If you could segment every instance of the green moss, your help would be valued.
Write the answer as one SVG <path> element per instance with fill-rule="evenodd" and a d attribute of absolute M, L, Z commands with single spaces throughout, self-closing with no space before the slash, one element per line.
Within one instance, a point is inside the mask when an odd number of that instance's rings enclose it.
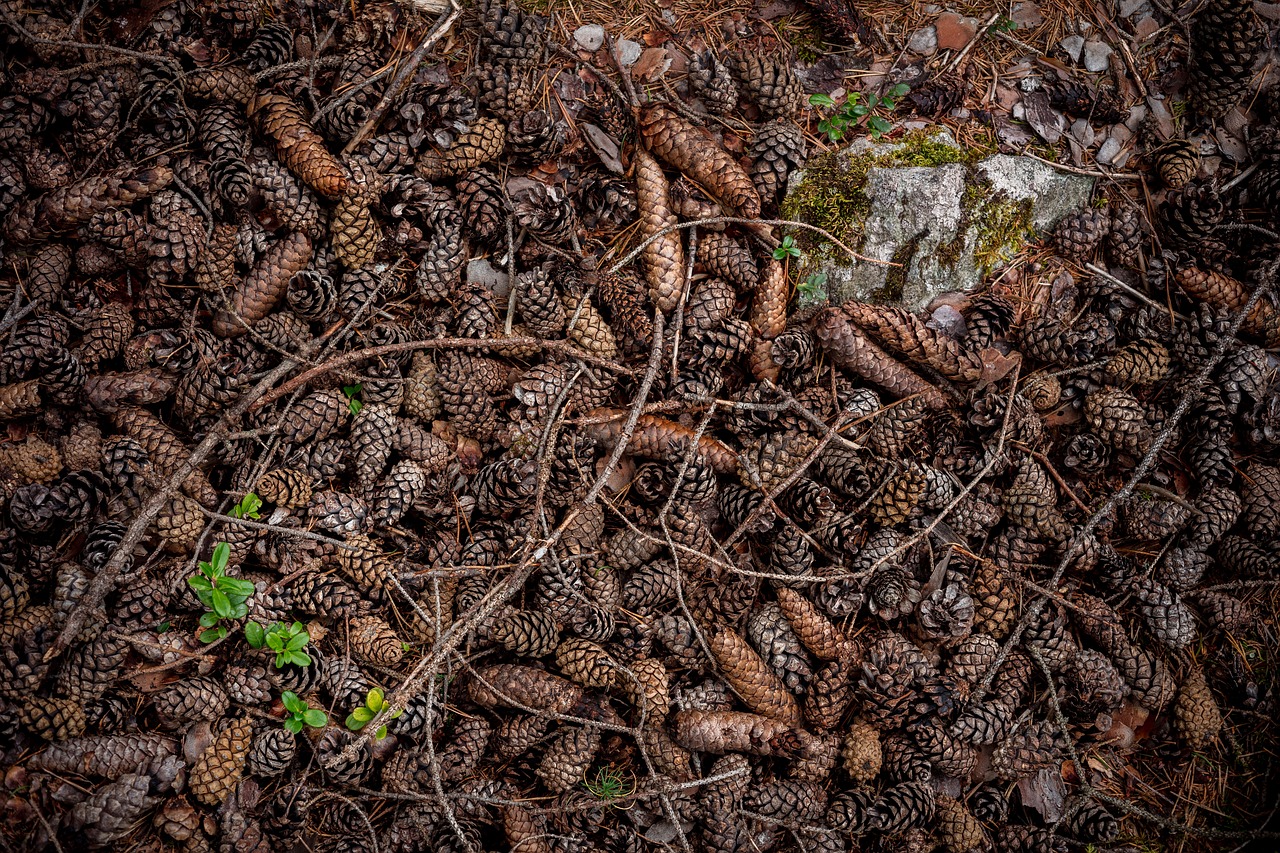
<path fill-rule="evenodd" d="M 967 183 L 962 201 L 962 212 L 965 219 L 962 223 L 961 233 L 966 233 L 970 224 L 976 227 L 976 241 L 973 252 L 974 263 L 984 275 L 996 266 L 1006 263 L 1031 240 L 1035 239 L 1036 234 L 1032 221 L 1032 199 L 1014 200 L 1003 193 L 994 191 L 989 183 L 971 177 Z"/>
<path fill-rule="evenodd" d="M 783 17 L 775 22 L 775 29 L 779 38 L 794 47 L 798 60 L 807 63 L 816 62 L 823 54 L 824 44 L 821 31 L 816 22 L 811 16 L 800 14 Z"/>

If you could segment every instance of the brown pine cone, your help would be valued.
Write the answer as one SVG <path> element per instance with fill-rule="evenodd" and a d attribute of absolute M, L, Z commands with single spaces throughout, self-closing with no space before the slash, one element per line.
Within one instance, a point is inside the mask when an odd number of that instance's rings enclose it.
<path fill-rule="evenodd" d="M 212 327 L 215 333 L 224 337 L 237 337 L 265 317 L 285 295 L 291 278 L 305 268 L 311 257 L 312 247 L 310 239 L 304 234 L 295 232 L 276 243 L 262 256 L 242 283 L 228 298 L 227 306 L 215 314 Z"/>
<path fill-rule="evenodd" d="M 1152 167 L 1156 172 L 1165 186 L 1173 190 L 1181 189 L 1194 179 L 1198 173 L 1200 164 L 1200 153 L 1199 146 L 1184 139 L 1172 139 L 1152 151 L 1148 156 Z"/>
<path fill-rule="evenodd" d="M 855 721 L 846 733 L 841 752 L 844 767 L 853 781 L 858 784 L 864 784 L 873 781 L 880 772 L 882 757 L 879 735 L 876 729 L 865 722 Z"/>
<path fill-rule="evenodd" d="M 937 837 L 944 848 L 952 853 L 967 853 L 982 846 L 985 840 L 985 835 L 981 823 L 968 810 L 963 804 L 948 796 L 939 796 L 936 801 L 937 811 Z"/>
<path fill-rule="evenodd" d="M 737 162 L 703 129 L 694 126 L 664 105 L 653 105 L 643 111 L 640 122 L 642 136 L 654 154 L 712 193 L 721 204 L 741 217 L 752 219 L 759 218 L 761 208 L 760 199 L 750 179 Z"/>
<path fill-rule="evenodd" d="M 582 783 L 602 740 L 600 730 L 592 725 L 565 729 L 548 747 L 537 769 L 537 774 L 549 790 L 555 793 L 565 792 Z"/>
<path fill-rule="evenodd" d="M 718 662 L 725 677 L 752 710 L 791 725 L 798 725 L 800 721 L 800 712 L 794 696 L 778 678 L 769 669 L 742 637 L 732 631 L 724 630 L 713 635 L 709 641 L 710 647 Z"/>
<path fill-rule="evenodd" d="M 782 192 L 786 189 L 789 177 L 805 165 L 807 151 L 803 133 L 795 123 L 784 117 L 759 128 L 748 150 L 748 155 L 752 160 L 750 175 L 765 208 L 773 208 Z"/>
<path fill-rule="evenodd" d="M 769 56 L 753 51 L 743 51 L 733 57 L 736 74 L 747 96 L 756 102 L 765 116 L 788 118 L 794 116 L 801 107 L 804 91 L 788 60 L 780 56 Z"/>
<path fill-rule="evenodd" d="M 417 174 L 430 182 L 458 176 L 494 160 L 502 151 L 506 141 L 506 127 L 499 119 L 481 118 L 472 123 L 468 131 L 459 135 L 448 149 L 434 149 L 420 155 L 417 166 Z"/>
<path fill-rule="evenodd" d="M 1188 672 L 1179 691 L 1175 708 L 1175 723 L 1180 735 L 1194 751 L 1202 749 L 1215 739 L 1222 725 L 1222 715 L 1209 688 L 1202 669 L 1197 666 Z"/>
<path fill-rule="evenodd" d="M 1151 428 L 1146 420 L 1143 408 L 1133 396 L 1118 388 L 1106 387 L 1090 394 L 1085 400 L 1085 415 L 1090 425 L 1105 442 L 1117 449 L 1134 456 L 1140 456 L 1146 452 L 1153 439 Z"/>
<path fill-rule="evenodd" d="M 1117 385 L 1150 385 L 1160 382 L 1165 376 L 1170 368 L 1171 360 L 1168 350 L 1159 342 L 1149 339 L 1144 339 L 1134 342 L 1119 350 L 1107 363 L 1104 369 L 1108 381 Z"/>
<path fill-rule="evenodd" d="M 1029 777 L 1040 770 L 1058 766 L 1061 759 L 1061 735 L 1052 723 L 1045 721 L 1028 723 L 1007 737 L 996 748 L 992 756 L 992 766 L 999 778 L 1008 781 Z"/>
<path fill-rule="evenodd" d="M 1081 264 L 1090 261 L 1111 227 L 1111 216 L 1106 210 L 1086 209 L 1070 212 L 1055 226 L 1052 237 L 1054 247 L 1060 255 Z"/>
<path fill-rule="evenodd" d="M 692 56 L 689 63 L 690 80 L 694 94 L 701 98 L 708 112 L 714 115 L 723 115 L 729 112 L 738 104 L 738 89 L 727 67 L 710 51 L 703 51 Z"/>
<path fill-rule="evenodd" d="M 240 781 L 252 742 L 252 723 L 250 717 L 242 717 L 231 722 L 200 755 L 191 769 L 188 784 L 194 798 L 205 805 L 219 806 L 228 798 Z"/>
<path fill-rule="evenodd" d="M 84 733 L 87 724 L 84 707 L 77 701 L 69 699 L 33 697 L 24 702 L 19 709 L 18 718 L 30 731 L 46 740 L 53 741 L 62 741 L 78 737 Z"/>
<path fill-rule="evenodd" d="M 312 127 L 297 104 L 286 95 L 268 92 L 256 95 L 248 104 L 248 112 L 263 134 L 274 140 L 277 154 L 283 164 L 310 187 L 330 198 L 338 198 L 348 191 L 350 181 L 346 169 L 327 149 L 323 139 Z"/>

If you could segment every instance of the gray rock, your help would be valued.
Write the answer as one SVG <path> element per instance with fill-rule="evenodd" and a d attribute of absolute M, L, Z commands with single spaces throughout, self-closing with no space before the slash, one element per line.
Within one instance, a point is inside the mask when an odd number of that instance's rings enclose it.
<path fill-rule="evenodd" d="M 1118 8 L 1120 17 L 1128 18 L 1140 11 L 1151 11 L 1151 5 L 1149 0 L 1119 0 Z"/>
<path fill-rule="evenodd" d="M 476 258 L 469 261 L 466 272 L 467 282 L 482 287 L 487 287 L 499 298 L 506 298 L 510 291 L 510 285 L 507 273 L 496 269 L 487 258 Z"/>
<path fill-rule="evenodd" d="M 589 51 L 596 51 L 604 44 L 605 36 L 605 29 L 599 25 L 584 25 L 574 31 L 574 41 L 582 49 Z"/>
<path fill-rule="evenodd" d="M 907 47 L 910 52 L 922 55 L 933 55 L 937 50 L 937 32 L 936 27 L 931 25 L 920 29 L 914 32 L 909 39 Z"/>
<path fill-rule="evenodd" d="M 1099 73 L 1107 70 L 1109 66 L 1109 58 L 1114 50 L 1104 42 L 1089 39 L 1083 46 L 1083 63 L 1086 70 L 1095 73 Z"/>
<path fill-rule="evenodd" d="M 617 47 L 620 59 L 624 66 L 630 66 L 636 63 L 639 59 L 643 51 L 643 46 L 638 43 L 628 39 L 621 39 L 617 41 Z"/>
<path fill-rule="evenodd" d="M 1028 157 L 993 155 L 971 168 L 960 162 L 931 166 L 898 165 L 894 159 L 906 148 L 903 143 L 874 145 L 860 139 L 838 154 L 837 165 L 852 174 L 865 169 L 865 213 L 854 249 L 863 256 L 887 263 L 851 262 L 832 244 L 819 245 L 811 258 L 806 259 L 804 273 L 824 272 L 831 301 L 838 303 L 851 299 L 898 303 L 911 310 L 924 309 L 940 292 L 969 290 L 979 283 L 986 269 L 1022 250 L 1034 230 L 1047 231 L 1065 214 L 1088 203 L 1094 180 L 1061 172 Z M 931 142 L 957 147 L 946 131 L 931 137 Z M 805 171 L 791 178 L 790 193 L 804 186 Z"/>
<path fill-rule="evenodd" d="M 1062 38 L 1059 43 L 1060 47 L 1069 55 L 1073 62 L 1079 62 L 1085 42 L 1084 37 L 1077 35 Z"/>

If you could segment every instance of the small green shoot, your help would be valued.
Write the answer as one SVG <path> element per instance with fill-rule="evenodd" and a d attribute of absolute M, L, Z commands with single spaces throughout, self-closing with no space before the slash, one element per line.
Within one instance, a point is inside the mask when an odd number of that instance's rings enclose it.
<path fill-rule="evenodd" d="M 265 628 L 258 622 L 252 621 L 245 625 L 246 640 L 252 648 L 261 648 L 265 646 L 276 653 L 275 665 L 278 669 L 290 664 L 308 666 L 313 660 L 304 650 L 311 638 L 302 623 L 296 621 L 287 626 L 282 623 L 276 622 Z"/>
<path fill-rule="evenodd" d="M 327 724 L 327 717 L 323 710 L 310 708 L 307 702 L 303 700 L 291 691 L 284 691 L 281 696 L 282 703 L 289 714 L 285 719 L 283 725 L 289 731 L 295 734 L 300 733 L 305 725 L 314 728 L 321 728 Z"/>
<path fill-rule="evenodd" d="M 801 255 L 801 251 L 792 236 L 789 235 L 784 237 L 780 246 L 774 249 L 772 255 L 775 260 L 785 260 L 788 258 L 799 258 Z"/>
<path fill-rule="evenodd" d="M 839 142 L 851 126 L 865 125 L 875 140 L 892 129 L 892 123 L 877 111 L 890 112 L 896 108 L 898 100 L 908 92 L 910 87 L 901 83 L 893 86 L 883 95 L 853 92 L 846 95 L 843 104 L 838 104 L 831 96 L 824 94 L 813 94 L 809 99 L 810 104 L 821 109 L 832 110 L 832 114 L 819 120 L 818 130 L 826 134 L 831 142 Z"/>
<path fill-rule="evenodd" d="M 345 722 L 346 727 L 353 732 L 361 730 L 380 712 L 386 707 L 384 692 L 379 688 L 375 687 L 370 689 L 366 697 L 364 705 L 355 709 L 347 718 Z M 384 724 L 376 731 L 376 739 L 380 740 L 386 737 L 387 728 Z M 402 711 L 397 711 L 391 715 L 393 719 L 401 715 Z"/>
<path fill-rule="evenodd" d="M 1011 33 L 1016 30 L 1018 26 L 1016 22 L 1005 16 L 1000 16 L 987 30 L 988 34 L 1003 33 Z"/>
<path fill-rule="evenodd" d="M 827 302 L 828 296 L 825 286 L 827 281 L 827 274 L 816 272 L 809 275 L 805 280 L 797 286 L 799 307 L 803 308 L 822 303 Z"/>
<path fill-rule="evenodd" d="M 363 407 L 363 403 L 357 398 L 360 393 L 363 385 L 358 383 L 353 385 L 343 387 L 343 391 L 348 400 L 348 405 L 349 409 L 353 415 L 359 414 Z"/>
<path fill-rule="evenodd" d="M 240 519 L 247 519 L 256 520 L 260 518 L 260 511 L 263 501 L 253 492 L 248 492 L 236 506 L 232 508 L 228 514 L 233 518 Z"/>
<path fill-rule="evenodd" d="M 599 799 L 606 800 L 616 800 L 630 795 L 634 790 L 634 783 L 616 768 L 611 766 L 599 769 L 593 778 L 584 781 L 584 786 L 588 792 Z"/>
<path fill-rule="evenodd" d="M 246 580 L 226 576 L 226 570 L 230 555 L 230 546 L 223 541 L 215 547 L 210 562 L 201 561 L 198 565 L 199 573 L 188 578 L 187 583 L 195 591 L 198 598 L 209 610 L 200 617 L 199 624 L 204 630 L 198 637 L 206 644 L 227 636 L 228 628 L 220 623 L 224 621 L 244 618 L 248 611 L 246 602 L 255 592 L 254 584 Z"/>

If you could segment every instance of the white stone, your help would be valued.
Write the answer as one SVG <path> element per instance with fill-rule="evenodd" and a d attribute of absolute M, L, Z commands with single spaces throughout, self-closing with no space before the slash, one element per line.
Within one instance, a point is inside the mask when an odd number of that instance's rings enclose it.
<path fill-rule="evenodd" d="M 970 221 L 962 207 L 966 189 L 976 179 L 986 197 L 997 194 L 1011 201 L 1031 200 L 1030 218 L 1037 231 L 1046 232 L 1066 213 L 1087 203 L 1093 188 L 1093 179 L 1065 173 L 1030 158 L 994 154 L 971 169 L 960 162 L 930 167 L 885 165 L 868 167 L 864 189 L 869 207 L 859 242 L 852 246 L 861 255 L 881 261 L 902 263 L 905 269 L 894 274 L 902 289 L 898 303 L 911 310 L 922 310 L 941 292 L 970 290 L 981 282 L 983 273 L 974 258 L 982 223 Z M 813 271 L 827 274 L 827 290 L 835 304 L 850 299 L 885 301 L 889 266 L 864 262 L 849 263 L 833 247 Z M 846 156 L 857 159 L 867 155 L 888 158 L 903 146 L 858 140 L 846 149 Z M 957 147 L 949 132 L 937 133 L 931 141 Z M 804 182 L 804 171 L 792 177 L 790 186 L 793 190 Z"/>
<path fill-rule="evenodd" d="M 922 55 L 933 55 L 937 49 L 937 30 L 933 25 L 916 30 L 911 36 L 907 44 L 908 51 Z"/>
<path fill-rule="evenodd" d="M 508 274 L 495 268 L 487 258 L 480 257 L 469 261 L 466 272 L 467 283 L 489 288 L 499 299 L 506 298 L 510 290 Z"/>
<path fill-rule="evenodd" d="M 1099 164 L 1106 165 L 1113 165 L 1116 159 L 1121 152 L 1123 143 L 1113 135 L 1107 138 L 1103 143 L 1096 154 L 1096 158 Z"/>
<path fill-rule="evenodd" d="M 1109 58 L 1114 50 L 1104 42 L 1094 40 L 1090 40 L 1083 45 L 1083 63 L 1086 70 L 1095 73 L 1099 73 L 1107 70 L 1109 66 Z"/>
<path fill-rule="evenodd" d="M 636 42 L 628 39 L 620 39 L 617 43 L 617 47 L 619 56 L 623 65 L 630 66 L 638 61 L 643 51 L 643 46 Z"/>
<path fill-rule="evenodd" d="M 583 50 L 592 51 L 598 50 L 605 42 L 605 29 L 599 25 L 584 25 L 575 30 L 574 39 L 577 45 Z"/>
<path fill-rule="evenodd" d="M 1077 35 L 1073 35 L 1062 38 L 1058 44 L 1071 58 L 1073 62 L 1079 62 L 1085 42 L 1084 37 Z"/>

